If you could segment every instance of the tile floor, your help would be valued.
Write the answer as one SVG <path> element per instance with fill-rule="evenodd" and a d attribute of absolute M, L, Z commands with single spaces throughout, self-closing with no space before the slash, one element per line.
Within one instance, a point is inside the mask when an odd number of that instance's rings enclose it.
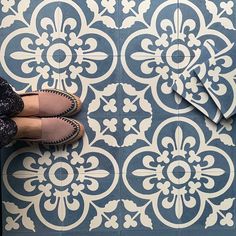
<path fill-rule="evenodd" d="M 173 81 L 190 75 L 190 71 L 205 58 L 206 53 L 220 52 L 227 56 L 236 46 L 236 1 L 204 0 L 32 0 L 0 0 L 0 75 L 9 81 L 18 93 L 45 88 L 53 88 L 62 89 L 79 95 L 84 103 L 82 111 L 76 116 L 85 126 L 86 134 L 82 141 L 73 145 L 53 147 L 21 142 L 13 143 L 1 150 L 2 186 L 2 235 L 7 236 L 67 235 L 74 236 L 155 236 L 182 236 L 203 234 L 207 236 L 236 236 L 236 205 L 235 201 L 236 193 L 235 169 L 236 163 L 236 117 L 225 120 L 216 125 L 172 90 Z"/>

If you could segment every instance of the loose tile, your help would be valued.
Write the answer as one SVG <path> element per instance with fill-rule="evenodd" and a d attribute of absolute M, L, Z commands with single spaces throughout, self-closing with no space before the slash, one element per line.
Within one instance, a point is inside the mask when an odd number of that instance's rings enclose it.
<path fill-rule="evenodd" d="M 235 54 L 235 50 L 229 52 L 223 51 L 225 52 L 220 52 L 213 55 L 207 60 L 200 65 L 202 66 L 196 67 L 195 71 L 198 77 L 214 102 L 221 112 L 226 119 L 229 118 L 236 113 L 235 91 L 236 87 L 235 76 L 236 67 Z"/>
<path fill-rule="evenodd" d="M 203 85 L 194 71 L 187 77 L 182 74 L 175 82 L 172 87 L 173 90 L 183 98 L 206 116 L 216 123 L 217 123 L 221 120 L 222 116 L 223 116 L 211 97 L 206 90 Z"/>

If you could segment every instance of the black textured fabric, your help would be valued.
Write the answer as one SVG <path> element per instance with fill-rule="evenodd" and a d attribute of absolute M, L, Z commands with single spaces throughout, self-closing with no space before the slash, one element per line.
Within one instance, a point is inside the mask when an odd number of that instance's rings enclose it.
<path fill-rule="evenodd" d="M 11 142 L 13 137 L 15 136 L 17 132 L 17 128 L 16 123 L 12 120 L 8 118 L 4 118 L 0 119 L 0 148 L 1 148 L 6 145 L 10 143 Z"/>
<path fill-rule="evenodd" d="M 11 86 L 5 80 L 0 77 L 0 148 L 1 148 L 11 142 L 12 138 L 16 135 L 17 131 L 17 127 L 14 121 L 9 118 L 19 113 L 23 110 L 24 106 L 24 104 L 21 98 L 18 94 L 14 92 Z"/>
<path fill-rule="evenodd" d="M 23 110 L 24 105 L 22 100 L 20 96 L 16 93 L 15 93 L 10 85 L 5 80 L 0 77 L 0 116 L 13 116 L 19 113 Z"/>

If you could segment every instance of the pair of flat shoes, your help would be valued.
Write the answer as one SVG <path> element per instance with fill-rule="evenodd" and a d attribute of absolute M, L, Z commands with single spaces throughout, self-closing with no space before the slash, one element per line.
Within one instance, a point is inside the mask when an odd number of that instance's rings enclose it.
<path fill-rule="evenodd" d="M 68 93 L 64 91 L 52 89 L 47 89 L 34 92 L 28 92 L 20 95 L 22 96 L 20 97 L 37 95 L 39 99 L 39 105 L 38 112 L 33 116 L 37 117 L 41 117 L 42 126 L 41 129 L 42 130 L 41 137 L 37 139 L 21 139 L 25 141 L 39 142 L 48 145 L 56 145 L 69 144 L 74 142 L 78 140 L 83 136 L 84 132 L 84 128 L 81 123 L 74 119 L 68 118 L 74 115 L 80 111 L 82 104 L 80 99 L 78 96 Z"/>

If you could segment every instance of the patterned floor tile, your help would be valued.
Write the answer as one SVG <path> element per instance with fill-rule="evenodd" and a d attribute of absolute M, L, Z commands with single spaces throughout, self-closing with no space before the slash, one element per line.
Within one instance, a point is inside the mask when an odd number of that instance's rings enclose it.
<path fill-rule="evenodd" d="M 12 85 L 16 91 L 21 93 L 25 91 L 34 91 L 38 89 L 53 88 L 60 88 L 59 67 L 59 55 L 53 55 L 55 56 L 47 55 L 30 53 L 28 54 L 21 51 L 19 53 L 17 52 L 12 53 L 4 57 L 4 59 L 2 62 L 2 67 L 4 67 L 3 73 L 1 74 L 8 82 L 12 84 Z M 53 66 L 51 67 L 48 66 L 49 63 L 53 63 Z"/>
<path fill-rule="evenodd" d="M 11 175 L 16 171 L 20 169 L 25 169 L 27 165 L 28 166 L 34 163 L 38 164 L 39 165 L 44 164 L 45 160 L 49 160 L 47 161 L 51 164 L 52 163 L 52 159 L 55 158 L 55 153 L 59 153 L 55 147 L 51 147 L 40 145 L 33 145 L 32 143 L 26 142 L 20 141 L 22 142 L 16 142 L 14 141 L 9 145 L 2 150 L 1 151 L 1 159 L 2 173 L 7 175 Z"/>
<path fill-rule="evenodd" d="M 0 39 L 3 45 L 7 46 L 11 46 L 10 48 L 14 49 L 18 49 L 22 48 L 18 45 L 22 42 L 18 39 L 27 36 L 33 40 L 37 40 L 37 44 L 33 44 L 35 49 L 36 45 L 40 46 L 49 37 L 45 37 L 53 33 L 53 28 L 57 23 L 52 21 L 49 23 L 52 23 L 51 28 L 47 28 L 47 23 L 50 16 L 54 16 L 55 9 L 59 6 L 59 1 L 56 0 L 44 3 L 39 6 L 40 1 L 21 1 L 16 2 L 10 1 L 3 1 L 1 5 L 2 13 L 0 17 L 1 25 L 1 34 Z M 11 29 L 9 32 L 9 27 Z M 43 37 L 39 36 L 43 35 Z M 52 38 L 49 39 L 52 40 Z"/>
<path fill-rule="evenodd" d="M 82 168 L 80 173 L 76 175 L 71 175 L 75 180 L 70 183 L 72 183 L 70 187 L 66 186 L 61 186 L 69 193 L 66 203 L 63 207 L 66 213 L 65 218 L 63 221 L 63 231 L 77 232 L 78 234 L 82 234 L 82 232 L 90 231 L 91 233 L 106 232 L 114 233 L 119 232 L 120 226 L 120 184 L 118 183 L 120 175 L 118 174 L 113 174 L 106 171 L 95 171 L 91 170 L 83 174 Z"/>
<path fill-rule="evenodd" d="M 145 55 L 140 55 L 137 49 L 130 55 L 132 56 L 126 55 L 125 57 L 121 57 L 123 81 L 129 79 L 130 82 L 136 84 L 134 86 L 145 85 L 145 91 L 151 90 L 151 95 L 150 102 L 154 109 L 155 106 L 165 110 L 168 113 L 175 115 L 179 113 L 177 111 L 179 104 L 178 99 L 172 91 L 171 86 L 173 85 L 173 81 L 178 78 L 179 71 L 178 67 L 178 63 L 172 63 L 177 58 L 165 57 L 155 57 L 154 55 L 146 53 Z M 159 112 L 160 115 L 164 114 Z M 164 115 L 167 113 L 165 111 Z"/>
<path fill-rule="evenodd" d="M 178 132 L 175 131 L 178 125 L 178 116 L 170 118 L 166 117 L 157 117 L 153 120 L 151 125 L 144 138 L 136 143 L 127 150 L 123 150 L 124 156 L 122 160 L 123 165 L 122 173 L 130 173 L 136 169 L 146 169 L 143 164 L 145 157 L 153 158 L 154 167 L 157 166 L 159 161 L 155 161 L 159 156 L 160 162 L 164 162 L 165 157 L 170 157 L 170 153 L 176 149 L 175 142 L 178 142 Z M 167 137 L 174 139 L 169 143 L 168 143 Z M 168 125 L 168 121 L 172 122 L 171 125 Z M 171 147 L 171 142 L 173 144 Z"/>
<path fill-rule="evenodd" d="M 191 72 L 189 77 L 182 74 L 179 77 L 175 82 L 172 87 L 173 90 L 189 103 L 195 108 L 197 109 L 207 117 L 211 119 L 213 121 L 217 123 L 221 120 L 223 115 L 222 114 L 210 96 L 200 80 L 194 71 Z"/>
<path fill-rule="evenodd" d="M 190 55 L 190 56 L 199 57 L 202 52 L 200 49 L 203 45 L 210 51 L 213 52 L 217 50 L 223 50 L 230 47 L 234 40 L 235 34 L 235 14 L 232 12 L 235 11 L 235 5 L 233 1 L 229 1 L 223 2 L 219 0 L 214 1 L 208 0 L 191 0 L 193 1 L 185 0 L 179 0 L 179 25 L 180 29 L 179 36 L 179 49 L 185 56 Z"/>
<path fill-rule="evenodd" d="M 69 25 L 63 25 L 65 36 L 65 44 L 69 37 L 70 40 L 69 45 L 71 48 L 77 46 L 81 47 L 80 51 L 83 47 L 87 52 L 96 50 L 96 53 L 102 49 L 106 51 L 109 55 L 118 56 L 118 43 L 119 39 L 118 22 L 118 3 L 114 1 L 73 1 L 69 2 L 65 0 L 60 2 L 60 6 L 62 13 L 62 19 L 58 22 L 65 22 Z M 67 21 L 64 19 L 68 19 Z"/>
<path fill-rule="evenodd" d="M 181 228 L 188 227 L 188 229 L 195 230 L 215 229 L 221 230 L 222 228 L 227 229 L 235 230 L 235 213 L 236 207 L 235 202 L 236 190 L 235 186 L 228 188 L 235 179 L 235 172 L 229 172 L 231 173 L 224 172 L 223 168 L 219 168 L 206 171 L 206 167 L 203 171 L 196 171 L 196 176 L 201 176 L 198 184 L 191 182 L 186 190 L 188 191 L 188 196 L 186 195 L 183 214 L 181 218 Z M 224 193 L 224 198 L 221 197 L 222 193 Z M 196 222 L 190 226 L 191 222 Z"/>
<path fill-rule="evenodd" d="M 60 219 L 62 212 L 58 210 L 58 202 L 65 200 L 60 197 L 58 190 L 61 184 L 60 177 L 59 175 L 48 175 L 38 174 L 36 169 L 33 169 L 25 171 L 21 170 L 17 171 L 12 175 L 3 175 L 2 196 L 3 205 L 2 220 L 2 225 L 3 235 L 7 235 L 11 232 L 14 231 L 18 233 L 34 233 L 36 232 L 55 233 L 55 231 L 61 232 L 62 223 Z M 51 182 L 55 184 L 53 189 Z"/>
<path fill-rule="evenodd" d="M 104 115 L 104 112 L 115 111 L 112 105 L 116 106 L 118 105 L 114 103 L 114 99 L 117 100 L 118 92 L 119 92 L 117 87 L 120 80 L 118 60 L 118 57 L 114 56 L 110 56 L 104 53 L 105 54 L 101 56 L 92 54 L 87 58 L 83 54 L 79 55 L 65 56 L 70 58 L 70 66 L 64 65 L 60 62 L 60 79 L 62 88 L 69 92 L 74 93 L 80 97 L 83 102 L 83 108 L 81 112 L 83 116 L 92 115 L 93 112 L 96 115 Z"/>
<path fill-rule="evenodd" d="M 69 92 L 77 94 L 83 102 L 83 106 L 81 111 L 74 118 L 78 119 L 84 126 L 86 131 L 86 137 L 84 140 L 84 144 L 79 143 L 77 147 L 72 148 L 69 152 L 73 153 L 78 152 L 80 155 L 81 148 L 87 152 L 90 150 L 91 154 L 97 151 L 93 148 L 89 147 L 96 146 L 102 162 L 104 154 L 104 144 L 107 148 L 105 149 L 112 154 L 119 163 L 119 151 L 118 149 L 121 144 L 121 136 L 119 128 L 120 124 L 119 114 L 120 112 L 117 101 L 118 101 L 121 87 L 119 83 L 120 80 L 119 75 L 119 65 L 117 65 L 118 57 L 109 55 L 103 56 L 90 54 L 90 59 L 82 58 L 85 56 L 81 55 L 72 55 L 70 65 L 69 67 L 60 64 L 60 80 L 62 88 Z M 103 161 L 102 165 L 109 166 L 109 162 Z M 105 154 L 106 158 L 111 154 Z M 115 171 L 111 167 L 111 171 L 114 173 Z"/>
<path fill-rule="evenodd" d="M 81 141 L 72 145 L 53 147 L 22 142 L 14 142 L 1 151 L 1 167 L 3 176 L 2 191 L 2 227 L 4 236 L 38 235 L 43 232 L 48 235 L 119 236 L 150 236 L 154 235 L 183 236 L 204 234 L 208 236 L 234 235 L 236 218 L 235 192 L 236 140 L 236 127 L 235 116 L 216 125 L 190 104 L 172 91 L 172 84 L 182 75 L 189 79 L 192 71 L 211 56 L 220 53 L 229 54 L 229 50 L 234 49 L 235 35 L 235 2 L 228 0 L 224 2 L 217 0 L 169 0 L 165 1 L 135 0 L 101 0 L 68 1 L 64 0 L 23 0 L 19 1 L 4 0 L 0 2 L 0 75 L 8 80 L 17 91 L 22 92 L 45 88 L 56 88 L 77 94 L 84 104 L 80 113 L 75 116 L 85 127 L 85 135 Z"/>
<path fill-rule="evenodd" d="M 231 52 L 223 53 L 214 56 L 209 59 L 200 67 L 196 69 L 197 75 L 200 80 L 215 103 L 225 118 L 229 118 L 236 112 L 235 95 L 235 91 L 236 85 L 234 80 L 235 76 L 235 69 L 236 63 L 234 57 L 235 52 L 233 49 Z M 205 67 L 207 69 L 202 69 Z"/>
<path fill-rule="evenodd" d="M 143 1 L 139 0 L 135 1 L 128 1 L 124 0 L 120 2 L 120 9 L 119 13 L 120 27 L 120 40 L 121 56 L 130 55 L 133 49 L 137 49 L 143 52 L 149 53 L 156 56 L 172 56 L 172 54 L 178 51 L 178 10 L 177 12 L 178 0 L 164 1 L 153 1 L 147 0 Z"/>
<path fill-rule="evenodd" d="M 177 175 L 177 173 L 165 173 L 161 171 L 161 165 L 155 168 L 144 170 L 140 170 L 138 169 L 130 173 L 122 173 L 123 183 L 121 186 L 121 196 L 123 205 L 121 209 L 123 221 L 122 227 L 124 231 L 130 232 L 135 231 L 145 231 L 148 233 L 152 231 L 167 230 L 170 226 L 174 229 L 178 229 L 181 222 L 179 215 L 179 205 L 175 197 L 172 193 L 174 191 L 171 185 L 174 185 L 168 181 L 173 175 Z"/>

